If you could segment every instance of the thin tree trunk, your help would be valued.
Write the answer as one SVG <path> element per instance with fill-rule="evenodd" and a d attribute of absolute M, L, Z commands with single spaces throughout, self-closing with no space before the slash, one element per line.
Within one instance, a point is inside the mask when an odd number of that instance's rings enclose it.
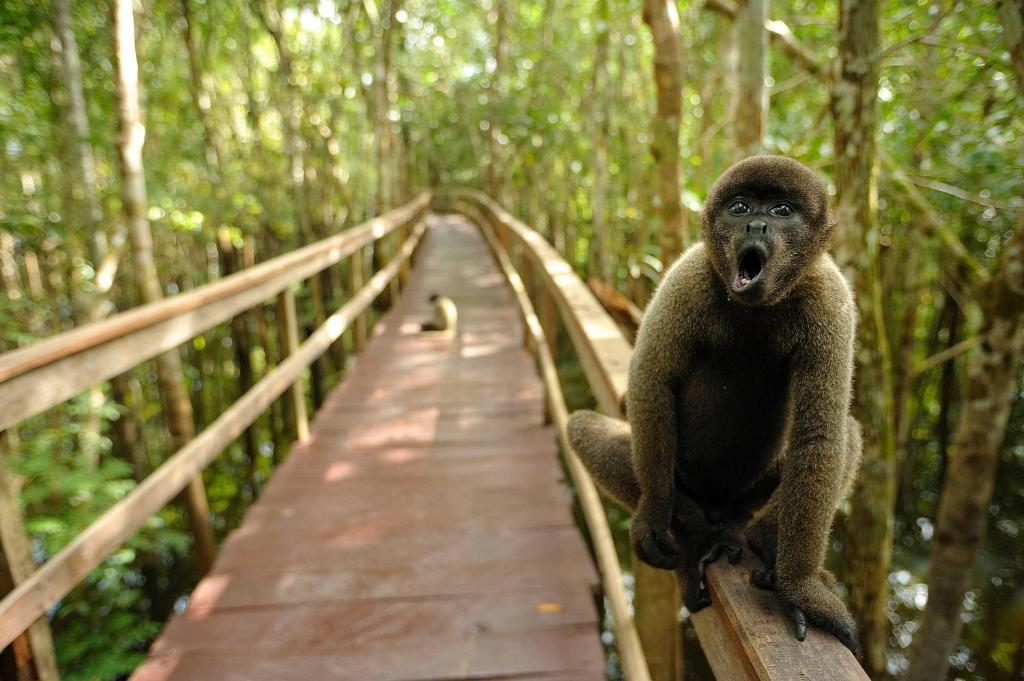
<path fill-rule="evenodd" d="M 35 568 L 31 553 L 29 537 L 25 529 L 19 500 L 19 489 L 14 478 L 7 470 L 7 459 L 14 447 L 10 446 L 12 440 L 16 440 L 14 432 L 0 432 L 0 596 L 4 595 L 30 576 Z M 12 643 L 8 651 L 0 651 L 3 658 L 9 655 L 14 679 L 32 681 L 55 681 L 59 679 L 51 631 L 47 620 L 43 618 L 32 625 L 28 630 Z M 7 660 L 0 659 L 0 665 L 7 666 Z M 0 667 L 0 677 L 5 678 L 4 671 Z"/>
<path fill-rule="evenodd" d="M 658 210 L 661 223 L 659 238 L 662 262 L 666 268 L 681 252 L 686 242 L 686 215 L 682 210 L 680 190 L 680 151 L 679 142 L 682 88 L 682 58 L 678 15 L 675 0 L 644 0 L 643 19 L 650 29 L 654 44 L 654 73 L 657 107 L 653 125 L 653 141 L 650 149 L 656 165 L 657 180 Z"/>
<path fill-rule="evenodd" d="M 294 204 L 301 238 L 310 243 L 316 239 L 313 228 L 307 201 L 304 140 L 299 133 L 301 114 L 300 96 L 294 81 L 291 54 L 285 45 L 280 14 L 274 5 L 264 0 L 257 0 L 256 5 L 260 17 L 265 28 L 271 36 L 276 46 L 279 58 L 278 70 L 284 83 L 285 101 L 280 108 L 285 145 L 290 162 L 290 177 L 294 198 Z"/>
<path fill-rule="evenodd" d="M 768 0 L 746 0 L 738 9 L 734 31 L 737 52 L 735 100 L 732 104 L 733 110 L 735 148 L 735 158 L 740 159 L 762 152 L 766 114 L 768 102 L 765 80 L 768 74 L 768 34 L 765 28 Z"/>
<path fill-rule="evenodd" d="M 114 26 L 114 48 L 117 72 L 117 109 L 120 133 L 118 143 L 118 157 L 122 178 L 122 198 L 125 220 L 132 246 L 136 282 L 141 300 L 145 303 L 157 302 L 164 297 L 153 255 L 153 240 L 147 216 L 147 201 L 142 154 L 145 132 L 139 102 L 139 72 L 135 44 L 134 18 L 131 0 L 115 0 L 112 6 Z M 182 371 L 178 351 L 173 350 L 156 357 L 159 384 L 174 447 L 179 450 L 194 437 L 191 403 L 182 381 Z M 215 555 L 215 541 L 208 517 L 209 511 L 201 474 L 191 480 L 184 494 L 195 545 L 197 566 L 204 575 L 212 565 Z"/>
<path fill-rule="evenodd" d="M 1018 89 L 1024 97 L 1024 0 L 998 0 L 999 11 L 1003 26 L 1007 46 L 1016 77 Z"/>
<path fill-rule="evenodd" d="M 89 242 L 93 263 L 99 264 L 107 250 L 107 239 L 103 224 L 103 213 L 97 187 L 96 165 L 85 101 L 78 44 L 74 33 L 68 0 L 53 0 L 54 21 L 57 35 L 61 45 L 61 64 L 68 95 L 68 116 L 71 126 L 76 163 L 78 167 L 78 182 L 72 184 L 72 198 L 84 207 L 81 224 Z"/>
<path fill-rule="evenodd" d="M 849 589 L 851 609 L 859 624 L 865 667 L 873 677 L 885 671 L 885 649 L 891 627 L 886 616 L 896 488 L 895 442 L 891 358 L 886 329 L 879 266 L 879 248 L 871 233 L 876 229 L 875 143 L 879 34 L 879 0 L 842 0 L 839 15 L 839 49 L 831 105 L 835 129 L 835 182 L 838 189 L 837 216 L 839 234 L 837 253 L 840 266 L 856 284 L 859 318 L 859 350 L 855 390 L 856 411 L 864 427 L 863 464 L 853 493 L 844 574 Z"/>
<path fill-rule="evenodd" d="M 610 26 L 608 0 L 598 0 L 596 12 L 597 18 L 595 53 L 592 82 L 592 97 L 591 106 L 594 135 L 594 180 L 591 203 L 595 241 L 593 257 L 597 273 L 601 280 L 614 286 L 613 275 L 606 210 L 607 197 L 610 182 L 608 156 L 608 143 L 610 124 L 609 78 L 608 67 Z"/>
<path fill-rule="evenodd" d="M 502 80 L 505 74 L 509 48 L 508 33 L 508 18 L 509 8 L 506 0 L 496 0 L 489 15 L 493 20 L 493 55 L 495 66 L 490 78 L 487 93 L 488 107 L 491 113 L 488 132 L 489 152 L 486 161 L 486 172 L 488 192 L 495 200 L 504 205 L 506 200 L 505 191 L 504 153 L 502 153 L 500 116 L 494 115 L 503 97 L 502 88 Z"/>
<path fill-rule="evenodd" d="M 929 681 L 945 678 L 951 654 L 958 641 L 963 622 L 960 616 L 964 594 L 970 585 L 974 563 L 984 538 L 995 477 L 1020 374 L 1024 343 L 1024 222 L 1024 216 L 1019 221 L 996 272 L 979 295 L 984 318 L 980 334 L 984 340 L 968 363 L 967 392 L 958 426 L 954 451 L 941 493 L 930 565 L 928 600 L 919 631 L 915 637 L 907 681 Z"/>
<path fill-rule="evenodd" d="M 86 295 L 85 314 L 89 321 L 97 321 L 105 317 L 112 308 L 109 302 L 109 293 L 119 261 L 119 252 L 109 253 L 107 235 L 103 225 L 103 214 L 97 184 L 96 165 L 85 101 L 78 44 L 74 33 L 68 0 L 54 0 L 53 6 L 55 29 L 60 45 L 62 75 L 68 95 L 68 119 L 77 170 L 76 181 L 70 182 L 71 196 L 75 204 L 81 207 L 80 222 L 83 233 L 79 238 L 88 244 L 90 258 L 96 270 L 94 294 Z M 90 413 L 80 439 L 84 459 L 98 462 L 101 424 L 99 413 L 105 400 L 101 386 L 92 386 L 89 392 Z M 113 264 L 113 271 L 108 271 Z"/>

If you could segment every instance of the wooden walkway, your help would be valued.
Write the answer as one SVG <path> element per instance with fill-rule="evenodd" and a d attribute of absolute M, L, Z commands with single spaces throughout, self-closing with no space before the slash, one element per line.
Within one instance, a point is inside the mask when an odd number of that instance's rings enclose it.
<path fill-rule="evenodd" d="M 170 622 L 132 681 L 316 681 L 332 679 L 542 679 L 549 681 L 605 678 L 594 593 L 598 579 L 573 518 L 552 429 L 542 423 L 542 384 L 522 343 L 522 327 L 512 295 L 476 229 L 462 217 L 433 217 L 407 288 L 343 383 L 330 395 L 315 420 L 308 443 L 297 446 L 224 546 L 212 572 L 197 586 L 187 611 Z M 449 294 L 459 305 L 459 336 L 455 339 L 418 334 L 418 323 L 430 315 L 429 293 Z"/>

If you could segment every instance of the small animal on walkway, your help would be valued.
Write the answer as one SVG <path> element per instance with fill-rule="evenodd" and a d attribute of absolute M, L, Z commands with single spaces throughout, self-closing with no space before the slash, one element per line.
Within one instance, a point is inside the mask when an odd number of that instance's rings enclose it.
<path fill-rule="evenodd" d="M 851 288 L 826 251 L 834 227 L 824 186 L 811 170 L 786 157 L 754 156 L 732 166 L 712 187 L 703 212 L 702 241 L 689 248 L 669 269 L 643 317 L 629 369 L 626 402 L 628 423 L 589 411 L 574 412 L 568 425 L 571 443 L 600 487 L 634 513 L 629 538 L 638 557 L 656 567 L 675 570 L 684 586 L 684 603 L 692 612 L 711 604 L 704 582 L 706 567 L 725 553 L 732 563 L 739 560 L 742 548 L 732 530 L 745 524 L 746 540 L 765 566 L 750 577 L 758 587 L 775 590 L 802 641 L 808 622 L 825 629 L 858 654 L 856 625 L 836 590 L 836 579 L 823 567 L 831 525 L 838 505 L 851 489 L 861 458 L 860 424 L 849 414 L 856 315 Z"/>
<path fill-rule="evenodd" d="M 452 335 L 457 334 L 457 327 L 458 313 L 457 308 L 453 300 L 446 296 L 436 293 L 432 293 L 428 299 L 433 305 L 433 320 L 421 324 L 421 331 L 429 332 L 434 331 L 445 331 Z"/>

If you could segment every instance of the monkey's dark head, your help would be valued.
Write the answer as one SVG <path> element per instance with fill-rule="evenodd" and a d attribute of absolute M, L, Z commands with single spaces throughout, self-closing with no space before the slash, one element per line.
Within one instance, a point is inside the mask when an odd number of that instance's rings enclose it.
<path fill-rule="evenodd" d="M 825 187 L 812 171 L 793 159 L 779 156 L 753 156 L 735 164 L 724 173 L 710 190 L 703 214 L 702 234 L 714 268 L 726 287 L 731 298 L 749 305 L 772 305 L 784 299 L 800 279 L 805 268 L 827 249 L 833 228 Z"/>
<path fill-rule="evenodd" d="M 439 299 L 439 294 L 435 293 L 433 293 L 429 296 L 428 301 L 431 302 L 435 302 Z"/>

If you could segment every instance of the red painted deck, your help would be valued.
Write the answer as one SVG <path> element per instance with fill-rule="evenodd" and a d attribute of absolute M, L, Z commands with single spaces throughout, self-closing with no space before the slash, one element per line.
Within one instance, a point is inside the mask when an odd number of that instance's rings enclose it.
<path fill-rule="evenodd" d="M 197 586 L 187 611 L 170 622 L 132 681 L 315 681 L 331 679 L 543 679 L 550 681 L 605 678 L 593 592 L 598 578 L 571 514 L 571 500 L 562 478 L 553 430 L 542 423 L 542 384 L 522 343 L 522 329 L 514 299 L 475 228 L 461 217 L 433 217 L 410 282 L 347 378 L 330 396 L 314 421 L 310 441 L 295 449 L 224 546 L 212 573 Z M 428 295 L 436 290 L 454 298 L 460 311 L 458 339 L 418 334 L 418 323 L 429 316 Z"/>

